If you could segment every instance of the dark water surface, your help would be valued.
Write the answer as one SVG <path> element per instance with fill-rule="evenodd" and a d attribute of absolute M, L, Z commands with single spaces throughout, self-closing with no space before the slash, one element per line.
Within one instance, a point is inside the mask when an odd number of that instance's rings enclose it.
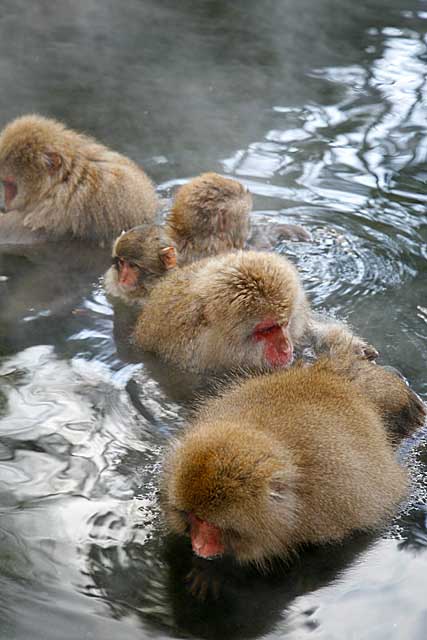
<path fill-rule="evenodd" d="M 35 111 L 61 119 L 92 134 L 142 163 L 166 197 L 179 182 L 208 168 L 238 177 L 255 193 L 255 215 L 304 225 L 312 234 L 313 242 L 279 244 L 277 249 L 297 262 L 315 306 L 346 318 L 381 351 L 383 361 L 400 369 L 423 397 L 427 397 L 427 1 L 418 0 L 267 0 L 263 1 L 81 0 L 60 2 L 3 0 L 0 7 L 0 126 L 20 113 Z M 197 603 L 186 590 L 185 577 L 194 562 L 185 545 L 165 540 L 158 517 L 156 482 L 161 449 L 182 424 L 183 412 L 148 366 L 129 364 L 118 356 L 113 338 L 113 316 L 98 279 L 101 268 L 95 256 L 81 253 L 77 260 L 58 247 L 56 255 L 0 255 L 0 640 L 132 640 L 136 638 L 239 637 L 394 640 L 425 639 L 427 626 L 427 453 L 425 433 L 403 450 L 415 482 L 410 500 L 382 537 L 355 539 L 337 547 L 306 552 L 296 564 L 269 577 L 237 574 L 229 567 L 217 568 L 227 581 L 218 600 Z"/>

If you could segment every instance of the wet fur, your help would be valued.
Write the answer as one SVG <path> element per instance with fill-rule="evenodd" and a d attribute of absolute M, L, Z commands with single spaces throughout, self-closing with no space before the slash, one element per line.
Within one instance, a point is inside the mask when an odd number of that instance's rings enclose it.
<path fill-rule="evenodd" d="M 205 173 L 193 179 L 178 189 L 174 199 L 172 209 L 166 221 L 166 229 L 171 242 L 176 246 L 181 265 L 188 264 L 198 259 L 213 256 L 233 250 L 242 249 L 247 241 L 249 233 L 249 216 L 252 206 L 252 197 L 246 188 L 236 180 L 225 178 L 215 173 Z"/>
<path fill-rule="evenodd" d="M 240 562 L 265 566 L 273 557 L 285 557 L 303 544 L 338 541 L 356 530 L 373 531 L 388 519 L 407 492 L 407 476 L 395 458 L 393 437 L 386 415 L 406 412 L 413 422 L 404 430 L 408 434 L 423 423 L 425 413 L 400 378 L 366 361 L 360 369 L 353 354 L 343 365 L 328 357 L 309 367 L 299 367 L 247 380 L 204 404 L 194 421 L 168 451 L 163 466 L 161 502 L 169 528 L 176 533 L 186 534 L 186 513 L 190 512 L 222 529 L 224 540 L 230 553 Z M 386 372 L 388 383 L 375 399 L 369 393 L 370 384 L 380 389 Z M 395 397 L 401 397 L 401 407 L 396 406 Z"/>
<path fill-rule="evenodd" d="M 133 341 L 139 348 L 155 353 L 184 369 L 199 372 L 208 371 L 213 372 L 238 368 L 263 368 L 267 365 L 262 344 L 254 342 L 251 336 L 254 326 L 270 315 L 280 323 L 289 322 L 289 333 L 294 346 L 311 341 L 319 351 L 328 350 L 338 338 L 352 340 L 354 350 L 362 355 L 367 343 L 352 334 L 342 323 L 317 320 L 311 310 L 296 269 L 287 259 L 274 253 L 241 251 L 203 260 L 180 269 L 175 269 L 159 280 L 144 301 L 134 332 Z"/>

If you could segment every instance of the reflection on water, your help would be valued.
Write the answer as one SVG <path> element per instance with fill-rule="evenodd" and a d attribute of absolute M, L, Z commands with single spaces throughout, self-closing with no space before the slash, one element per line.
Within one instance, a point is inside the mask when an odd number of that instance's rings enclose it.
<path fill-rule="evenodd" d="M 296 262 L 315 306 L 345 317 L 380 350 L 384 361 L 399 368 L 423 396 L 427 396 L 427 302 L 426 279 L 427 239 L 426 1 L 378 0 L 357 3 L 346 0 L 246 3 L 133 0 L 123 6 L 113 2 L 63 3 L 53 9 L 40 0 L 29 3 L 5 0 L 0 18 L 0 77 L 7 88 L 0 106 L 1 125 L 18 113 L 39 110 L 92 133 L 143 163 L 166 198 L 189 176 L 209 168 L 239 177 L 255 195 L 255 220 L 301 224 L 312 234 L 311 242 L 277 242 L 277 249 Z M 427 456 L 425 432 L 408 442 L 402 451 L 411 469 L 414 487 L 407 503 L 382 538 L 352 540 L 341 546 L 308 551 L 270 576 L 259 576 L 211 563 L 202 567 L 185 544 L 165 539 L 155 497 L 161 449 L 180 428 L 187 412 L 178 395 L 185 382 L 152 361 L 133 363 L 113 339 L 113 315 L 99 281 L 107 256 L 58 246 L 48 252 L 0 252 L 0 640 L 133 639 L 137 637 L 285 637 L 421 639 L 425 637 Z M 218 595 L 202 602 L 191 597 L 186 576 L 194 567 L 223 581 Z"/>

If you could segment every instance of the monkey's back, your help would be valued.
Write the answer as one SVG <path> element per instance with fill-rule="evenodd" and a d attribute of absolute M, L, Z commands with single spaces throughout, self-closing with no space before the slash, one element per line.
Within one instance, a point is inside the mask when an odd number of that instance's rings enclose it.
<path fill-rule="evenodd" d="M 404 496 L 407 488 L 406 473 L 397 462 L 384 425 L 374 405 L 351 383 L 322 363 L 311 367 L 295 367 L 290 370 L 251 379 L 220 397 L 209 401 L 201 410 L 196 422 L 205 426 L 228 423 L 242 425 L 242 431 L 262 430 L 271 435 L 273 441 L 290 452 L 298 471 L 295 488 L 301 511 L 301 519 L 294 542 L 307 540 L 318 542 L 341 538 L 355 528 L 366 529 L 374 528 L 389 515 Z"/>

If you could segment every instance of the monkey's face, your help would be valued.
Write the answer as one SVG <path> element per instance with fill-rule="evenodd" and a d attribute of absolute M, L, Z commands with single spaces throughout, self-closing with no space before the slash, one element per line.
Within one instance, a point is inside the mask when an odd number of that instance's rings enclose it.
<path fill-rule="evenodd" d="M 3 212 L 6 212 L 12 208 L 12 202 L 16 196 L 17 192 L 16 182 L 12 176 L 6 176 L 2 181 L 2 201 L 1 208 Z"/>
<path fill-rule="evenodd" d="M 195 511 L 180 510 L 169 504 L 167 516 L 169 525 L 173 532 L 190 537 L 193 552 L 198 556 L 210 560 L 226 555 L 234 558 L 241 564 L 252 563 L 262 565 L 275 556 L 283 555 L 287 539 L 291 537 L 294 520 L 293 508 L 295 503 L 295 498 L 290 489 L 286 489 L 290 496 L 279 495 L 284 504 L 278 504 L 273 496 L 277 494 L 266 484 L 263 489 L 257 488 L 250 500 L 238 500 L 236 496 L 231 509 L 218 507 L 207 516 L 199 510 L 200 518 Z M 245 488 L 248 493 L 253 489 L 250 485 Z M 279 519 L 282 514 L 283 520 Z"/>
<path fill-rule="evenodd" d="M 127 256 L 117 255 L 113 257 L 113 264 L 112 268 L 117 286 L 121 294 L 131 299 L 137 297 L 143 296 L 146 294 L 146 290 L 144 282 L 148 275 L 142 264 L 138 261 L 130 259 Z"/>
<path fill-rule="evenodd" d="M 19 158 L 10 158 L 6 161 L 0 163 L 0 177 L 3 193 L 3 208 L 5 213 L 15 210 L 22 210 L 30 206 L 34 207 L 52 185 L 54 180 L 54 173 L 51 166 L 47 164 L 49 160 L 42 162 L 38 156 L 31 156 L 31 163 L 28 157 L 24 161 Z"/>
<path fill-rule="evenodd" d="M 240 327 L 236 322 L 227 327 L 223 338 L 224 348 L 221 352 L 222 360 L 231 367 L 239 366 L 266 369 L 274 369 L 287 367 L 292 363 L 294 350 L 292 334 L 287 313 L 279 314 L 268 314 L 260 321 L 255 324 L 242 321 Z"/>
<path fill-rule="evenodd" d="M 160 276 L 176 266 L 176 249 L 171 246 L 164 246 L 156 229 L 147 227 L 136 227 L 124 233 L 116 239 L 113 247 L 112 266 L 106 275 L 105 281 L 107 290 L 111 293 L 132 302 L 145 296 Z"/>
<path fill-rule="evenodd" d="M 252 333 L 253 342 L 262 344 L 263 357 L 267 366 L 275 368 L 288 366 L 293 361 L 293 346 L 288 327 L 288 322 L 285 321 L 279 322 L 273 318 L 269 317 L 256 325 Z"/>
<path fill-rule="evenodd" d="M 225 554 L 232 556 L 242 563 L 250 562 L 261 563 L 282 551 L 295 523 L 295 507 L 296 497 L 294 489 L 296 474 L 293 462 L 286 453 L 278 458 L 277 453 L 280 447 L 273 446 L 270 438 L 260 431 L 246 431 L 242 438 L 243 428 L 215 422 L 206 427 L 202 426 L 185 436 L 183 442 L 175 446 L 165 461 L 165 472 L 161 494 L 161 499 L 169 525 L 174 532 L 190 537 L 194 553 L 208 560 Z M 283 478 L 282 463 L 286 474 Z"/>

